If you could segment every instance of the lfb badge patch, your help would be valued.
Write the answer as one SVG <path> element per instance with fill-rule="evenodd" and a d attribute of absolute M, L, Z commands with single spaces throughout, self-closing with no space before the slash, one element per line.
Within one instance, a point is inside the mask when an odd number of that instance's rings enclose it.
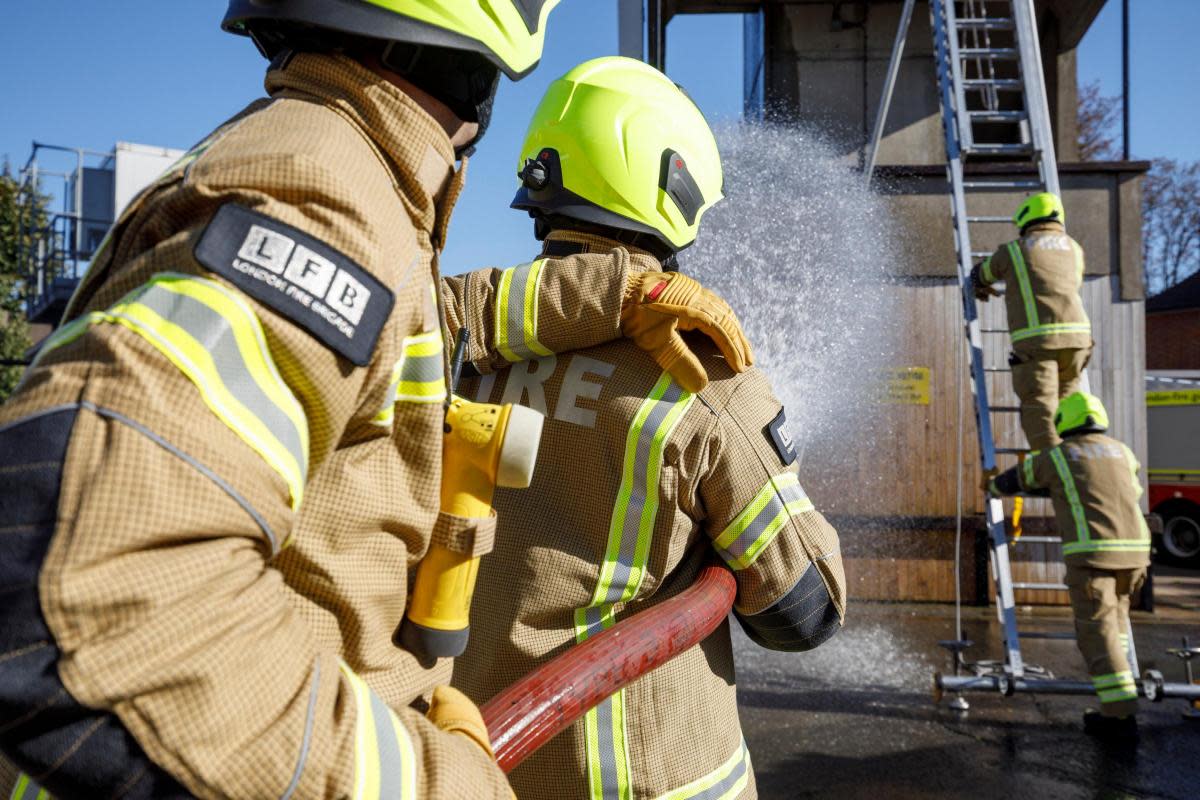
<path fill-rule="evenodd" d="M 354 261 L 307 233 L 262 214 L 231 203 L 221 207 L 202 235 L 193 253 L 201 265 L 224 277 L 247 294 L 297 324 L 327 346 L 359 366 L 367 365 L 394 303 L 393 293 Z"/>
<path fill-rule="evenodd" d="M 763 432 L 772 444 L 785 467 L 792 464 L 797 458 L 794 441 L 785 414 L 785 410 L 781 408 L 778 414 L 765 428 Z"/>

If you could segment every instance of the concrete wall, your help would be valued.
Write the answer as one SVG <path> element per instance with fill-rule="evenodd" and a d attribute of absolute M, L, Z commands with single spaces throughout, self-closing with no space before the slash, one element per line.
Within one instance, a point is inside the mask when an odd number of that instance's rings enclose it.
<path fill-rule="evenodd" d="M 764 3 L 765 89 L 768 116 L 784 120 L 800 119 L 820 126 L 847 157 L 859 158 L 876 116 L 902 8 L 900 1 L 847 2 L 805 0 L 793 3 Z M 903 165 L 945 163 L 928 9 L 923 1 L 916 6 L 877 163 Z M 1039 2 L 1036 6 L 1047 91 L 1059 162 L 1077 159 L 1077 90 L 1075 46 L 1080 35 L 1080 14 L 1095 13 L 1103 2 Z"/>
<path fill-rule="evenodd" d="M 1145 162 L 1092 163 L 1060 164 L 1060 178 L 1069 231 L 1085 249 L 1088 275 L 1119 275 L 1120 283 L 1119 300 L 1143 299 L 1141 209 L 1143 176 L 1149 165 Z M 907 235 L 899 244 L 901 248 L 895 271 L 903 275 L 954 277 L 956 268 L 953 230 L 950 223 L 950 197 L 944 168 L 880 168 L 879 183 L 890 199 L 892 214 L 901 221 Z M 972 192 L 970 212 L 984 215 L 1011 215 L 1024 197 L 1020 191 Z M 1016 231 L 1011 224 L 973 225 L 973 250 L 991 250 L 1014 237 Z M 987 176 L 991 179 L 1030 177 L 993 165 L 968 166 L 968 176 Z"/>

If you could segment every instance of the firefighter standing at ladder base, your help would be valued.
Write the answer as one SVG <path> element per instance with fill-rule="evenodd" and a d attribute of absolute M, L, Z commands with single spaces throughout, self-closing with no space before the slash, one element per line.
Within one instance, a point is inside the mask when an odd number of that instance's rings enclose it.
<path fill-rule="evenodd" d="M 495 549 L 480 566 L 479 592 L 505 601 L 473 606 L 468 650 L 455 663 L 454 684 L 479 703 L 558 653 L 645 607 L 686 590 L 707 560 L 720 557 L 738 579 L 735 614 L 754 641 L 776 650 L 808 650 L 839 630 L 844 611 L 844 578 L 837 535 L 804 493 L 783 409 L 760 370 L 736 374 L 714 347 L 697 348 L 699 366 L 713 379 L 707 386 L 685 386 L 630 343 L 617 342 L 557 356 L 545 354 L 529 297 L 548 270 L 568 265 L 612 281 L 608 260 L 619 257 L 632 271 L 626 290 L 668 306 L 686 302 L 696 284 L 674 269 L 676 253 L 694 241 L 704 212 L 722 198 L 722 170 L 714 136 L 694 103 L 662 73 L 636 60 L 609 56 L 579 65 L 550 86 L 531 123 L 518 165 L 523 181 L 512 206 L 529 211 L 544 249 L 531 263 L 499 273 L 500 295 L 516 299 L 496 305 L 508 336 L 496 348 L 506 359 L 479 364 L 485 372 L 533 354 L 541 356 L 479 379 L 475 397 L 525 403 L 546 414 L 541 451 L 530 489 L 497 492 L 494 501 L 499 517 Z M 725 625 L 703 642 L 608 699 L 517 767 L 509 777 L 521 799 L 754 798 L 754 782 L 738 719 L 730 631 Z M 457 306 L 476 290 L 474 276 L 447 280 Z M 564 313 L 582 299 L 564 296 Z"/>
<path fill-rule="evenodd" d="M 1004 280 L 1007 316 L 1013 350 L 1010 359 L 1013 388 L 1020 401 L 1020 422 L 1032 450 L 1048 449 L 1059 441 L 1052 419 L 1059 401 L 1076 390 L 1092 351 L 1091 327 L 1079 296 L 1084 270 L 1084 255 L 1080 245 L 1064 232 L 1065 213 L 1059 197 L 1050 193 L 1038 193 L 1023 202 L 1013 218 L 1021 237 L 1002 246 L 989 258 L 974 267 L 971 278 L 976 298 L 984 302 L 996 294 L 990 284 Z"/>
<path fill-rule="evenodd" d="M 1074 614 L 1078 647 L 1083 655 L 1101 706 L 1100 712 L 1085 712 L 1085 730 L 1100 736 L 1119 738 L 1135 737 L 1138 689 L 1127 658 L 1130 599 L 1143 583 L 1149 561 L 1150 535 L 1138 503 L 1142 490 L 1137 475 L 1140 466 L 1127 445 L 1105 435 L 1109 417 L 1098 397 L 1077 391 L 1063 400 L 1054 418 L 1062 443 L 1031 455 L 1024 463 L 993 478 L 989 487 L 993 494 L 1050 494 L 1067 569 L 1065 578 Z"/>
<path fill-rule="evenodd" d="M 18 796 L 99 797 L 508 798 L 508 783 L 489 756 L 487 734 L 472 704 L 448 687 L 450 662 L 427 668 L 390 641 L 405 609 L 407 574 L 438 534 L 461 543 L 486 537 L 489 521 L 438 518 L 445 380 L 436 298 L 437 257 L 465 172 L 454 161 L 485 128 L 500 71 L 516 79 L 536 66 L 551 0 L 324 0 L 232 1 L 224 26 L 249 35 L 272 62 L 265 79 L 268 98 L 257 101 L 206 139 L 130 205 L 93 261 L 59 328 L 0 413 L 0 747 L 25 773 Z M 622 292 L 614 288 L 569 327 L 544 303 L 567 349 L 610 340 L 621 330 Z M 471 328 L 491 325 L 491 295 L 478 304 Z M 552 273 L 556 286 L 573 282 L 568 263 Z M 413 706 L 433 692 L 428 717 Z"/>

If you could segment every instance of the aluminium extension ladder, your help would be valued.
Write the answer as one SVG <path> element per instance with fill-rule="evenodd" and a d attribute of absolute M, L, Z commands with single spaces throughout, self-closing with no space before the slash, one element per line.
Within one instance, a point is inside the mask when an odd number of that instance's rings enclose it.
<path fill-rule="evenodd" d="M 982 468 L 995 469 L 999 456 L 1024 456 L 1028 449 L 996 446 L 992 415 L 1019 413 L 1018 407 L 990 405 L 986 375 L 1012 372 L 1008 365 L 990 365 L 985 362 L 983 335 L 1008 336 L 1006 328 L 982 328 L 969 277 L 973 264 L 991 253 L 971 249 L 973 228 L 980 226 L 1012 223 L 1009 217 L 971 213 L 971 195 L 980 191 L 1013 190 L 1059 193 L 1058 175 L 1032 0 L 929 0 L 947 156 L 947 166 L 958 263 L 958 279 L 962 297 Z M 975 663 L 976 673 L 993 672 L 999 688 L 1009 694 L 1020 686 L 1053 679 L 1047 671 L 1023 662 L 1020 638 L 1075 639 L 1072 633 L 1020 632 L 1017 625 L 1014 592 L 1019 589 L 1067 589 L 1063 583 L 1015 582 L 1012 578 L 1003 504 L 998 497 L 985 498 L 985 513 L 993 575 L 996 585 L 996 607 L 1004 638 L 1004 662 Z M 1030 179 L 1012 180 L 966 179 L 963 161 L 979 159 L 1002 161 L 1007 165 L 1032 167 Z M 1131 630 L 1127 634 L 1129 666 L 1134 675 L 1140 674 Z M 1059 536 L 1029 536 L 1012 543 L 1062 543 Z M 958 665 L 964 642 L 949 643 Z M 1082 389 L 1088 390 L 1086 371 L 1082 377 Z"/>
<path fill-rule="evenodd" d="M 1008 337 L 1005 327 L 983 328 L 968 277 L 974 263 L 992 253 L 972 249 L 972 232 L 981 227 L 1011 224 L 1011 217 L 973 213 L 971 199 L 989 191 L 1060 192 L 1032 0 L 928 0 L 946 151 L 957 259 L 957 272 L 969 352 L 970 371 L 982 467 L 986 470 L 997 467 L 998 457 L 1026 455 L 1027 448 L 997 446 L 993 424 L 995 415 L 1019 413 L 1019 407 L 990 404 L 987 375 L 1012 372 L 1008 364 L 990 365 L 985 360 L 984 335 Z M 1019 639 L 1074 639 L 1074 633 L 1019 632 L 1013 592 L 1019 589 L 1066 590 L 1062 583 L 1013 582 L 1004 509 L 1001 499 L 985 498 L 985 515 L 996 596 L 996 609 L 1004 640 L 1004 661 L 982 661 L 967 665 L 975 674 L 975 679 L 957 677 L 968 644 L 957 631 L 958 640 L 941 643 L 954 654 L 955 678 L 944 681 L 950 691 L 993 687 L 1007 694 L 1021 690 L 1091 693 L 1090 683 L 1058 681 L 1043 668 L 1024 663 Z M 915 0 L 905 0 L 878 116 L 866 160 L 868 182 L 873 169 L 902 55 Z M 963 162 L 981 160 L 1011 166 L 1017 174 L 1029 174 L 1028 179 L 966 178 Z M 1059 536 L 1026 536 L 1011 543 L 1061 543 Z M 1133 637 L 1128 635 L 1130 670 L 1139 674 Z M 1082 377 L 1082 388 L 1088 390 L 1086 372 Z M 960 696 L 958 708 L 967 707 Z"/>

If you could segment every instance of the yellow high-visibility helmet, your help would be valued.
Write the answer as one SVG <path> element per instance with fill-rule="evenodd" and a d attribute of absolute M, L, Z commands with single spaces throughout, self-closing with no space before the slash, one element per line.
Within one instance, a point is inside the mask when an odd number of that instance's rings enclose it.
<path fill-rule="evenodd" d="M 1021 229 L 1034 222 L 1050 220 L 1065 224 L 1065 211 L 1060 198 L 1055 193 L 1041 192 L 1030 196 L 1021 204 L 1013 217 L 1013 222 Z"/>
<path fill-rule="evenodd" d="M 529 74 L 541 58 L 547 17 L 560 0 L 230 0 L 222 25 L 226 31 L 253 35 L 256 24 L 271 23 L 299 26 L 356 37 L 478 53 L 515 80 Z"/>
<path fill-rule="evenodd" d="M 702 113 L 688 95 L 661 72 L 637 60 L 623 57 L 602 57 L 580 64 L 551 84 L 531 120 L 517 165 L 522 182 L 511 207 L 526 210 L 536 218 L 561 217 L 644 236 L 644 240 L 671 255 L 694 242 L 703 213 L 723 197 L 723 173 L 716 141 Z"/>
<path fill-rule="evenodd" d="M 1103 432 L 1109 428 L 1109 419 L 1105 408 L 1099 398 L 1089 393 L 1078 391 L 1069 395 L 1060 402 L 1054 418 L 1056 429 L 1060 436 L 1072 433 Z"/>

